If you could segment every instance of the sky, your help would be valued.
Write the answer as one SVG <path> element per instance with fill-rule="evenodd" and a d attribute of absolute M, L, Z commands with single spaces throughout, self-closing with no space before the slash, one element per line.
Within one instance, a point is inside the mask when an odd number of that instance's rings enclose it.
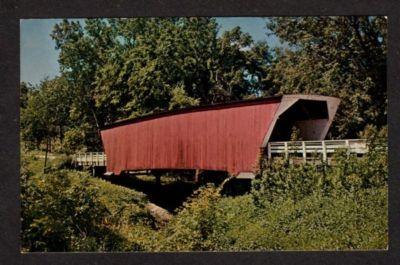
<path fill-rule="evenodd" d="M 47 77 L 51 78 L 59 74 L 58 52 L 55 48 L 55 42 L 51 39 L 50 34 L 55 24 L 61 21 L 61 19 L 24 19 L 20 21 L 20 39 L 21 81 L 28 82 L 34 85 L 39 84 L 41 80 Z M 266 19 L 258 17 L 221 17 L 216 18 L 219 25 L 221 26 L 220 33 L 240 25 L 243 32 L 248 32 L 252 37 L 256 41 L 266 40 L 270 46 L 275 46 L 279 45 L 279 41 L 273 36 L 267 38 L 265 26 Z"/>

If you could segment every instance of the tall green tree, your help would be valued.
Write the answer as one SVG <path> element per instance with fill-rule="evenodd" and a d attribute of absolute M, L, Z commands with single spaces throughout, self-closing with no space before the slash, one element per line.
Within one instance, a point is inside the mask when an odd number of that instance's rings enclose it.
<path fill-rule="evenodd" d="M 116 41 L 110 26 L 101 20 L 96 19 L 94 20 L 87 20 L 85 28 L 78 22 L 64 20 L 60 23 L 55 25 L 54 29 L 51 35 L 55 41 L 56 45 L 56 49 L 60 49 L 59 62 L 62 76 L 66 79 L 72 96 L 71 109 L 71 119 L 80 125 L 81 129 L 90 128 L 86 135 L 91 135 L 87 141 L 89 145 L 95 145 L 99 143 L 98 137 L 96 137 L 103 122 L 100 112 L 96 105 L 95 80 L 97 71 L 100 66 L 106 63 L 105 56 L 109 49 Z"/>
<path fill-rule="evenodd" d="M 219 26 L 213 18 L 136 18 L 134 19 L 88 19 L 83 23 L 65 20 L 56 25 L 51 35 L 56 43 L 56 48 L 60 50 L 59 60 L 62 74 L 69 84 L 73 97 L 71 119 L 81 123 L 82 130 L 92 130 L 85 135 L 93 138 L 92 145 L 99 146 L 99 137 L 94 134 L 103 125 L 123 118 L 134 117 L 163 110 L 185 107 L 190 105 L 207 104 L 224 101 L 241 99 L 250 95 L 256 95 L 260 89 L 266 89 L 264 63 L 269 59 L 267 43 L 254 43 L 249 35 L 237 28 L 218 36 Z"/>
<path fill-rule="evenodd" d="M 26 108 L 28 100 L 28 97 L 32 90 L 34 90 L 34 86 L 32 84 L 24 82 L 21 82 L 20 87 L 20 108 Z"/>
<path fill-rule="evenodd" d="M 53 139 L 63 140 L 66 130 L 71 126 L 69 117 L 70 113 L 70 108 L 71 98 L 67 84 L 64 78 L 59 77 L 52 79 L 45 79 L 35 88 L 30 88 L 24 97 L 26 97 L 26 101 L 21 109 L 21 128 L 22 140 L 34 143 L 38 149 L 40 145 L 44 140 L 46 143 L 46 157 Z M 26 84 L 22 84 L 20 89 L 25 89 Z"/>
<path fill-rule="evenodd" d="M 303 93 L 318 94 L 341 97 L 342 102 L 331 133 L 336 137 L 355 137 L 358 132 L 363 130 L 367 124 L 374 124 L 378 126 L 386 126 L 387 110 L 386 75 L 387 33 L 387 22 L 385 17 L 366 17 L 343 16 L 339 17 L 288 17 L 272 18 L 267 23 L 268 29 L 290 48 L 283 50 L 276 50 L 276 56 L 273 64 L 269 72 L 269 79 L 274 85 L 274 89 L 282 93 Z"/>

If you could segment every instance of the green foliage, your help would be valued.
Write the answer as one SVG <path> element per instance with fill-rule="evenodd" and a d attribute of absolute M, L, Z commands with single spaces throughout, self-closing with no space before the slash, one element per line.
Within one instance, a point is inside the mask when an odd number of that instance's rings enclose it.
<path fill-rule="evenodd" d="M 202 104 L 241 99 L 250 95 L 256 95 L 260 90 L 267 89 L 265 67 L 270 59 L 267 43 L 254 43 L 250 36 L 235 28 L 218 36 L 218 26 L 214 18 L 145 18 L 123 19 L 88 19 L 83 23 L 65 20 L 55 26 L 51 35 L 60 53 L 59 59 L 62 75 L 67 81 L 73 99 L 70 105 L 70 118 L 75 128 L 84 131 L 85 143 L 89 148 L 100 148 L 98 130 L 102 125 L 121 119 L 167 110 Z"/>
<path fill-rule="evenodd" d="M 65 82 L 64 78 L 56 78 L 52 80 L 46 79 L 36 88 L 30 88 L 23 94 L 25 99 L 21 99 L 23 105 L 21 109 L 21 128 L 22 140 L 35 143 L 38 147 L 42 141 L 46 139 L 49 140 L 57 138 L 62 140 L 66 128 L 69 124 L 69 114 L 71 97 Z M 26 85 L 22 84 L 22 90 Z"/>
<path fill-rule="evenodd" d="M 70 154 L 74 153 L 76 151 L 83 150 L 85 149 L 84 142 L 85 135 L 83 131 L 79 128 L 71 128 L 65 132 L 62 149 L 65 153 Z"/>
<path fill-rule="evenodd" d="M 382 127 L 378 129 L 377 125 L 369 124 L 364 128 L 364 130 L 359 132 L 358 136 L 362 139 L 367 139 L 369 140 L 369 144 L 375 146 L 387 146 L 388 133 L 388 129 L 387 125 Z"/>
<path fill-rule="evenodd" d="M 179 85 L 172 90 L 172 96 L 171 100 L 169 104 L 169 110 L 178 109 L 192 106 L 196 106 L 199 105 L 199 100 L 188 96 L 184 89 L 182 85 Z"/>
<path fill-rule="evenodd" d="M 71 168 L 73 163 L 72 157 L 67 155 L 66 155 L 62 154 L 64 155 L 59 155 L 54 158 L 51 162 L 50 169 L 54 170 L 67 169 Z"/>
<path fill-rule="evenodd" d="M 28 98 L 29 93 L 35 88 L 30 84 L 25 82 L 21 82 L 20 87 L 20 108 L 25 108 L 27 104 Z"/>
<path fill-rule="evenodd" d="M 22 250 L 27 251 L 109 251 L 138 249 L 139 244 L 130 240 L 125 234 L 121 233 L 122 227 L 140 229 L 143 222 L 148 218 L 144 208 L 146 200 L 143 194 L 96 179 L 91 178 L 87 173 L 58 169 L 59 164 L 55 163 L 46 174 L 34 173 L 32 169 L 36 161 L 33 157 L 24 157 L 21 162 L 21 188 L 22 230 Z"/>
<path fill-rule="evenodd" d="M 348 156 L 345 151 L 336 154 L 333 166 L 306 164 L 290 164 L 286 161 L 277 161 L 270 164 L 266 167 L 259 178 L 253 182 L 253 193 L 255 200 L 269 201 L 273 201 L 283 196 L 291 198 L 295 202 L 315 193 L 325 196 L 340 197 L 343 193 L 350 192 L 356 192 L 363 189 L 372 188 L 380 188 L 386 186 L 388 173 L 387 168 L 387 153 L 379 148 L 370 146 L 371 150 L 368 154 L 360 158 L 355 156 Z"/>
<path fill-rule="evenodd" d="M 382 150 L 374 149 L 364 158 L 347 157 L 345 153 L 337 154 L 337 161 L 334 166 L 298 165 L 289 165 L 282 162 L 269 165 L 253 183 L 251 193 L 247 195 L 234 197 L 223 197 L 215 193 L 216 189 L 211 187 L 204 189 L 184 207 L 167 227 L 167 238 L 166 249 L 226 251 L 255 250 L 337 250 L 360 249 L 382 249 L 387 248 L 388 237 L 387 232 L 387 156 Z"/>
<path fill-rule="evenodd" d="M 223 219 L 234 216 L 225 228 L 225 232 L 219 233 L 219 238 L 224 239 L 226 243 L 216 247 L 216 249 L 237 251 L 242 250 L 337 250 L 360 249 L 379 249 L 387 247 L 387 190 L 382 188 L 375 190 L 366 190 L 359 193 L 355 196 L 345 195 L 335 198 L 313 194 L 295 202 L 291 198 L 283 197 L 263 205 L 263 207 L 256 206 L 248 196 L 247 203 L 243 200 L 237 201 L 237 205 L 231 198 L 224 201 L 231 206 Z M 236 208 L 241 211 L 234 210 Z"/>
<path fill-rule="evenodd" d="M 292 130 L 290 137 L 290 141 L 300 141 L 302 140 L 300 136 L 300 129 L 295 126 L 294 127 L 293 125 Z"/>
<path fill-rule="evenodd" d="M 47 174 L 38 179 L 38 177 L 32 177 L 26 185 L 30 185 L 22 196 L 23 205 L 22 210 L 22 226 L 24 247 L 32 251 L 70 251 L 75 250 L 80 251 L 113 250 L 113 245 L 103 249 L 102 244 L 118 244 L 117 238 L 113 236 L 112 241 L 107 242 L 107 235 L 112 236 L 112 232 L 102 225 L 102 220 L 106 215 L 106 208 L 97 201 L 97 190 L 89 187 L 87 179 L 83 176 L 77 176 L 83 180 L 77 185 L 72 184 L 70 179 L 66 177 L 66 172 L 61 171 L 54 174 Z"/>
<path fill-rule="evenodd" d="M 339 16 L 335 17 L 284 17 L 268 19 L 267 28 L 283 42 L 290 49 L 276 49 L 274 61 L 269 69 L 269 78 L 275 90 L 282 94 L 293 93 L 318 94 L 339 97 L 342 101 L 331 132 L 334 137 L 355 137 L 358 132 L 362 131 L 367 124 L 373 124 L 379 127 L 386 125 L 387 111 L 386 66 L 387 44 L 387 19 L 383 17 L 370 17 Z"/>
<path fill-rule="evenodd" d="M 215 223 L 216 219 L 219 214 L 219 210 L 216 203 L 220 196 L 217 189 L 213 186 L 207 186 L 201 188 L 194 193 L 193 198 L 189 199 L 175 217 L 162 232 L 164 235 L 165 241 L 161 242 L 158 247 L 160 250 L 175 251 L 206 250 L 212 249 L 214 232 L 217 224 Z"/>

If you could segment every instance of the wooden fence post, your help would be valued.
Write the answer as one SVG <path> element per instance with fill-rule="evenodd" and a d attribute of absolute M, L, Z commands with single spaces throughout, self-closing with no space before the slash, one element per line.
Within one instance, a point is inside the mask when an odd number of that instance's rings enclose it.
<path fill-rule="evenodd" d="M 199 180 L 200 170 L 198 169 L 195 170 L 194 181 L 196 183 L 198 183 Z"/>
<path fill-rule="evenodd" d="M 346 140 L 345 142 L 347 150 L 346 151 L 347 158 L 351 157 L 350 156 L 350 147 L 349 140 Z"/>
<path fill-rule="evenodd" d="M 267 146 L 268 150 L 267 148 L 268 156 L 268 160 L 270 160 L 272 156 L 271 151 L 271 145 L 269 142 Z"/>
<path fill-rule="evenodd" d="M 322 141 L 322 146 L 323 158 L 323 162 L 326 162 L 327 160 L 327 151 L 325 141 Z"/>
<path fill-rule="evenodd" d="M 284 142 L 284 146 L 285 158 L 287 160 L 289 156 L 288 149 L 288 142 Z"/>
<path fill-rule="evenodd" d="M 302 148 L 303 160 L 305 164 L 307 160 L 306 157 L 306 145 L 304 141 L 302 141 Z"/>

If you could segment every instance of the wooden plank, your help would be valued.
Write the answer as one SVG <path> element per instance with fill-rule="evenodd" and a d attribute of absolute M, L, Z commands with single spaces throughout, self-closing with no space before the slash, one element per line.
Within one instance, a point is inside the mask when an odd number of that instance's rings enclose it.
<path fill-rule="evenodd" d="M 285 155 L 285 159 L 288 159 L 288 142 L 285 142 L 284 145 L 285 150 L 284 151 Z"/>
<path fill-rule="evenodd" d="M 326 162 L 327 160 L 327 154 L 326 150 L 327 152 L 326 148 L 325 141 L 322 141 L 322 148 L 323 158 L 323 162 Z"/>
<path fill-rule="evenodd" d="M 268 148 L 267 146 L 268 150 L 267 148 L 268 155 L 268 159 L 271 159 L 271 143 L 268 143 Z"/>

